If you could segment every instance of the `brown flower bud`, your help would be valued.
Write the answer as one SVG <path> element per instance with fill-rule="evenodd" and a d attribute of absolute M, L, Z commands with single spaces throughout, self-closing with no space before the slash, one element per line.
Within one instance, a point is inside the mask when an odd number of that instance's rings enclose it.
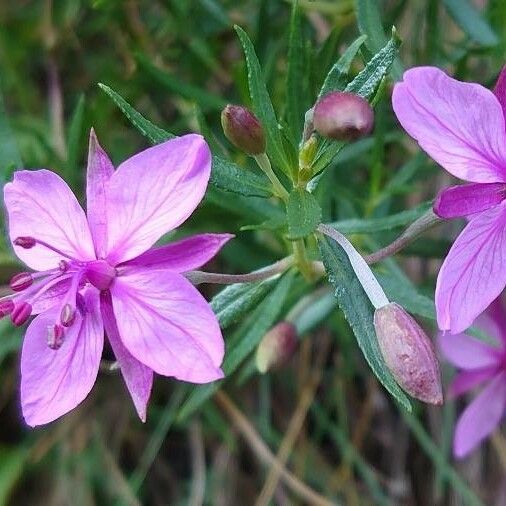
<path fill-rule="evenodd" d="M 366 100 L 355 94 L 347 92 L 332 92 L 321 98 L 316 104 L 314 108 L 313 121 L 315 130 L 322 136 L 338 140 L 355 140 L 368 134 L 372 131 L 374 123 L 374 113 L 372 108 Z"/>
<path fill-rule="evenodd" d="M 271 369 L 279 367 L 288 361 L 296 350 L 298 342 L 296 328 L 291 322 L 282 321 L 269 330 L 262 339 L 257 349 L 256 356 L 256 362 L 257 368 L 262 374 Z"/>
<path fill-rule="evenodd" d="M 264 129 L 257 118 L 251 111 L 244 107 L 229 104 L 223 110 L 221 114 L 221 121 L 223 130 L 225 135 L 230 142 L 239 149 L 250 155 L 258 155 L 265 152 L 266 144 Z"/>
<path fill-rule="evenodd" d="M 426 334 L 413 318 L 400 306 L 394 303 L 390 303 L 374 311 L 374 324 L 380 349 L 387 365 L 398 384 L 409 394 L 413 397 L 427 403 L 439 405 L 443 404 L 443 399 L 440 369 L 432 343 Z"/>

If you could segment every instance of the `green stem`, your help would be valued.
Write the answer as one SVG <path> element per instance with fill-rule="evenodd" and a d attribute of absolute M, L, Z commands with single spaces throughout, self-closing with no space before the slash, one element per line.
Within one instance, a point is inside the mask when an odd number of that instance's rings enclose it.
<path fill-rule="evenodd" d="M 310 282 L 314 277 L 314 271 L 312 265 L 309 261 L 307 257 L 305 245 L 303 238 L 293 242 L 293 248 L 295 261 L 300 271 L 305 278 Z"/>
<path fill-rule="evenodd" d="M 275 174 L 272 168 L 270 161 L 268 157 L 265 153 L 253 156 L 261 170 L 264 172 L 271 182 L 274 188 L 276 195 L 285 201 L 288 201 L 289 194 L 278 178 Z"/>

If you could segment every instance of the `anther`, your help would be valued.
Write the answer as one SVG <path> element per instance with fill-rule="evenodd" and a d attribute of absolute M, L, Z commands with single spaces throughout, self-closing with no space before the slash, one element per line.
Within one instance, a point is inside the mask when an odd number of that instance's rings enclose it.
<path fill-rule="evenodd" d="M 60 260 L 58 265 L 61 272 L 65 272 L 67 271 L 69 267 L 69 263 L 68 262 L 64 260 Z"/>
<path fill-rule="evenodd" d="M 14 302 L 10 299 L 5 299 L 7 300 L 0 301 L 0 318 L 1 318 L 11 313 L 14 308 Z"/>
<path fill-rule="evenodd" d="M 29 249 L 33 248 L 36 244 L 36 240 L 32 237 L 26 236 L 20 236 L 22 237 L 18 237 L 13 241 L 14 245 L 21 247 L 25 249 Z"/>
<path fill-rule="evenodd" d="M 31 286 L 33 282 L 33 278 L 31 274 L 27 272 L 22 272 L 13 276 L 10 281 L 9 285 L 12 290 L 17 292 L 22 291 Z"/>
<path fill-rule="evenodd" d="M 64 328 L 60 325 L 57 324 L 55 325 L 48 326 L 47 339 L 47 346 L 53 350 L 58 350 L 62 346 L 64 339 Z"/>
<path fill-rule="evenodd" d="M 65 327 L 70 327 L 73 323 L 75 319 L 76 309 L 68 303 L 63 306 L 60 316 L 60 318 L 61 324 Z"/>
<path fill-rule="evenodd" d="M 11 317 L 12 323 L 16 326 L 20 326 L 24 324 L 29 318 L 32 310 L 32 306 L 28 303 L 24 302 L 20 302 L 19 304 L 15 304 L 13 310 L 12 308 Z"/>

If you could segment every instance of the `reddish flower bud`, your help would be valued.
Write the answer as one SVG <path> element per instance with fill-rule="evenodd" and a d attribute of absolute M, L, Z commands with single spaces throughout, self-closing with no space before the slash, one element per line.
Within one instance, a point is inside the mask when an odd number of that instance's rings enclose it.
<path fill-rule="evenodd" d="M 374 324 L 380 349 L 387 365 L 398 384 L 409 394 L 413 397 L 427 403 L 439 405 L 443 404 L 443 399 L 440 369 L 432 343 L 420 326 L 402 307 L 394 303 L 390 303 L 374 311 Z"/>
<path fill-rule="evenodd" d="M 374 113 L 372 108 L 368 102 L 360 96 L 347 92 L 332 92 L 321 98 L 316 104 L 314 108 L 313 119 L 314 127 L 319 134 L 323 136 L 338 140 L 354 140 L 369 134 L 372 130 L 374 123 Z"/>
<path fill-rule="evenodd" d="M 22 272 L 17 274 L 12 277 L 9 284 L 10 288 L 14 291 L 22 291 L 31 286 L 33 282 L 33 278 L 31 274 L 27 272 Z"/>
<path fill-rule="evenodd" d="M 284 321 L 279 323 L 266 333 L 262 339 L 257 349 L 256 356 L 256 364 L 259 371 L 264 373 L 271 369 L 276 368 L 281 366 L 289 360 L 295 351 L 298 343 L 297 334 L 295 326 L 291 323 Z"/>
<path fill-rule="evenodd" d="M 11 320 L 15 326 L 20 326 L 24 324 L 29 318 L 31 314 L 32 309 L 31 305 L 25 302 L 20 302 L 19 304 L 15 304 L 14 308 L 12 309 L 11 316 Z"/>
<path fill-rule="evenodd" d="M 21 247 L 25 249 L 29 249 L 33 248 L 36 244 L 36 240 L 34 238 L 30 237 L 26 236 L 28 237 L 18 237 L 13 241 L 14 245 Z"/>
<path fill-rule="evenodd" d="M 226 137 L 234 146 L 250 155 L 258 155 L 265 152 L 266 144 L 264 129 L 254 114 L 245 107 L 233 105 L 227 105 L 223 110 L 221 114 L 221 121 L 223 130 Z"/>

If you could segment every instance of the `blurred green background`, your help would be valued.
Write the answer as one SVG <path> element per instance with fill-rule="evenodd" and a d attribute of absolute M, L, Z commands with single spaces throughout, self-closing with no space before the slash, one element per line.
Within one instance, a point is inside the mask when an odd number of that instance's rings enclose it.
<path fill-rule="evenodd" d="M 464 463 L 454 463 L 450 453 L 453 424 L 459 406 L 450 401 L 441 409 L 418 407 L 411 416 L 400 411 L 373 379 L 341 314 L 324 298 L 307 317 L 312 319 L 297 354 L 283 370 L 264 376 L 250 375 L 250 362 L 224 387 L 228 395 L 208 402 L 189 419 L 178 418 L 178 408 L 188 392 L 170 379 L 157 378 L 146 425 L 137 419 L 119 374 L 102 373 L 91 395 L 79 409 L 45 428 L 29 430 L 22 420 L 18 400 L 20 331 L 13 330 L 7 320 L 0 323 L 0 504 L 90 505 L 94 504 L 217 505 L 255 504 L 273 465 L 264 452 L 278 453 L 281 444 L 288 446 L 290 479 L 285 476 L 274 489 L 271 504 L 309 504 L 287 481 L 293 480 L 338 504 L 506 504 L 506 441 L 498 434 Z M 249 105 L 245 65 L 233 24 L 241 25 L 252 38 L 279 116 L 286 117 L 285 92 L 290 1 L 278 0 L 94 0 L 4 1 L 0 2 L 0 175 L 6 182 L 17 167 L 48 167 L 60 173 L 82 198 L 89 128 L 93 126 L 103 147 L 116 163 L 149 145 L 96 83 L 107 84 L 150 120 L 173 133 L 201 131 L 213 146 L 223 146 L 240 166 L 250 163 L 223 139 L 218 115 L 227 102 Z M 312 101 L 331 65 L 360 33 L 368 35 L 361 57 L 366 60 L 383 45 L 393 24 L 403 40 L 400 60 L 394 66 L 392 76 L 398 79 L 404 66 L 438 65 L 460 79 L 475 81 L 491 87 L 506 58 L 506 1 L 439 0 L 300 0 L 308 53 L 307 76 Z M 390 106 L 390 82 L 377 109 L 375 135 L 343 149 L 319 189 L 325 221 L 381 217 L 410 209 L 432 198 L 451 179 L 431 163 L 399 129 Z M 240 227 L 264 221 L 261 204 L 211 192 L 181 233 L 224 230 L 238 236 L 208 268 L 217 272 L 247 272 L 283 257 L 283 245 L 269 230 L 240 231 Z M 458 223 L 414 243 L 391 269 L 402 267 L 421 293 L 432 297 L 435 275 Z M 0 249 L 0 281 L 5 284 L 18 266 L 4 240 Z M 385 244 L 399 233 L 399 229 L 359 236 L 358 243 L 366 250 Z M 301 284 L 285 301 L 279 315 L 285 315 L 308 289 Z M 359 57 L 352 67 L 352 76 L 363 67 Z M 210 298 L 217 289 L 206 287 L 204 291 Z"/>

